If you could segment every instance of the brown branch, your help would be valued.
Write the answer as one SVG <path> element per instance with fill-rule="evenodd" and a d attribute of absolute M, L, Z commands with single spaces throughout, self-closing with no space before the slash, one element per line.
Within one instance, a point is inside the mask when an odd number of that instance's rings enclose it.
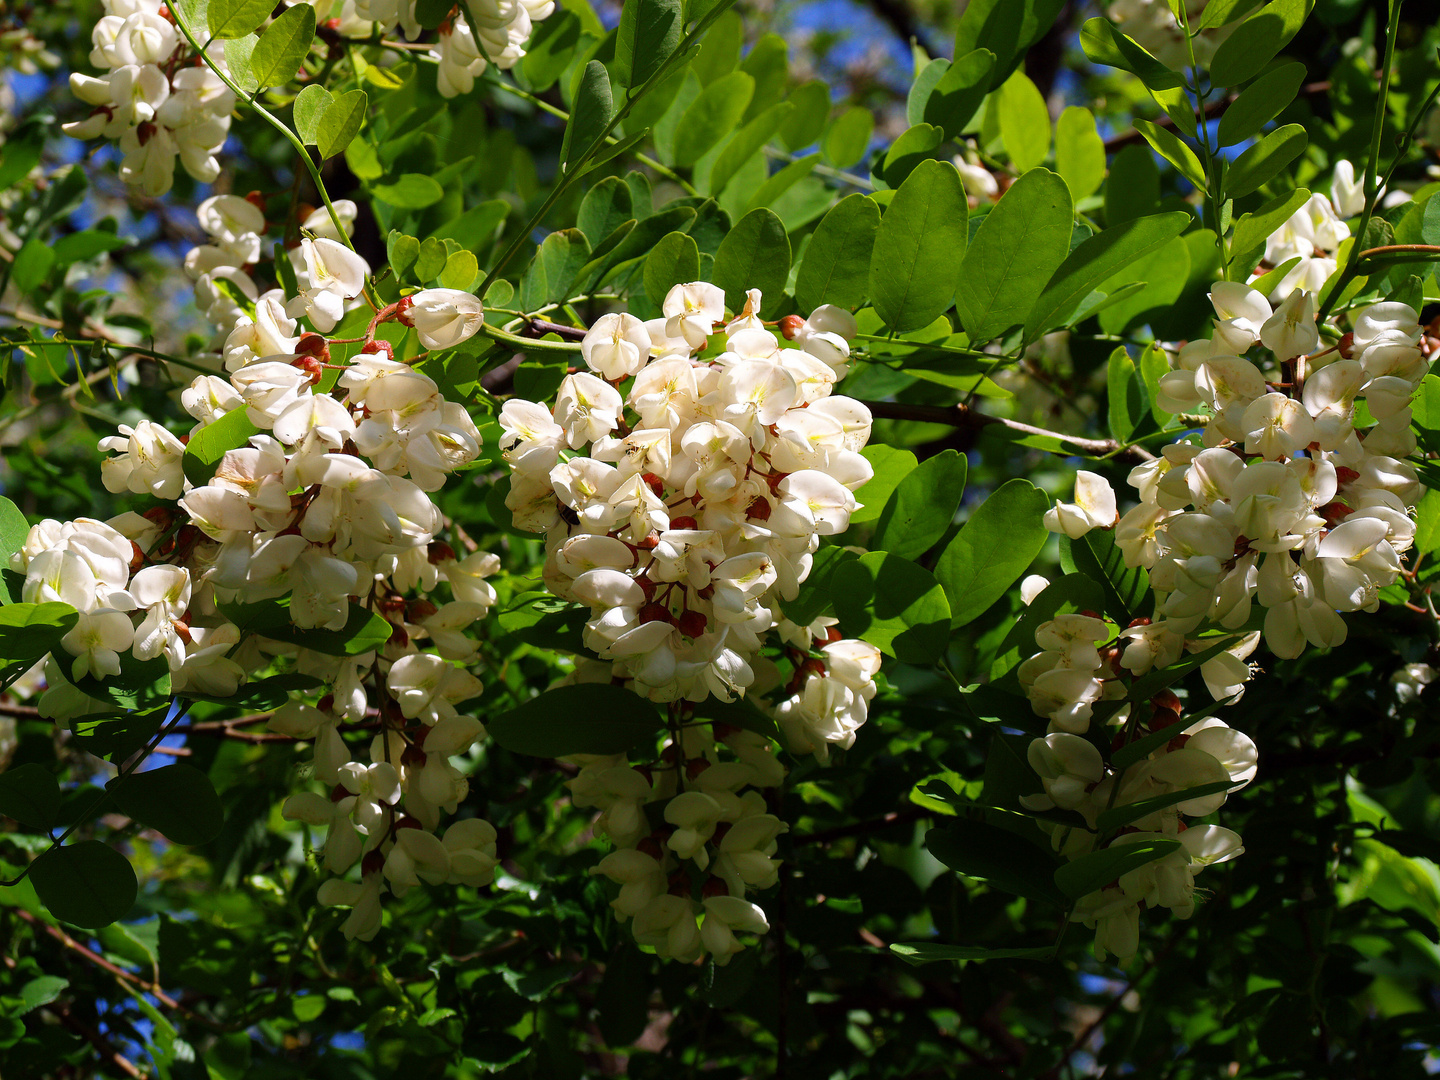
<path fill-rule="evenodd" d="M 540 336 L 549 333 L 553 333 L 560 337 L 571 340 L 582 340 L 588 332 L 584 327 L 575 327 L 543 319 L 531 318 L 528 322 L 528 329 L 534 331 Z"/>
<path fill-rule="evenodd" d="M 986 426 L 997 425 L 1018 433 L 1055 439 L 1075 447 L 1076 451 L 1096 456 L 1115 455 L 1137 461 L 1155 460 L 1152 454 L 1137 446 L 1124 447 L 1115 439 L 1096 439 L 1067 435 L 1016 421 L 981 413 L 963 404 L 943 406 L 889 402 L 862 401 L 874 417 L 889 419 L 900 419 L 943 424 L 977 433 Z"/>
<path fill-rule="evenodd" d="M 148 1075 L 127 1058 L 99 1031 L 71 1013 L 68 1005 L 51 1004 L 44 1007 L 46 1011 L 57 1017 L 60 1022 L 90 1043 L 100 1055 L 102 1059 L 113 1065 L 127 1076 L 140 1080 Z"/>
<path fill-rule="evenodd" d="M 1139 131 L 1132 129 L 1104 141 L 1104 148 L 1107 154 L 1112 153 L 1129 145 L 1144 143 L 1144 137 Z M 1205 106 L 1205 119 L 1210 120 L 1223 115 L 1240 95 L 1232 94 Z M 1298 96 L 1304 97 L 1318 96 L 1329 92 L 1331 84 L 1328 80 L 1307 84 L 1302 87 Z M 1174 130 L 1175 122 L 1167 115 L 1163 115 L 1153 122 L 1159 127 Z"/>
<path fill-rule="evenodd" d="M 94 965 L 123 981 L 153 996 L 167 1007 L 204 1021 L 205 1018 L 196 1016 L 175 1000 L 167 995 L 161 987 L 119 967 L 71 937 L 62 930 L 42 921 L 25 909 L 19 907 L 11 909 L 14 914 L 38 930 L 42 930 L 68 949 L 72 950 Z"/>

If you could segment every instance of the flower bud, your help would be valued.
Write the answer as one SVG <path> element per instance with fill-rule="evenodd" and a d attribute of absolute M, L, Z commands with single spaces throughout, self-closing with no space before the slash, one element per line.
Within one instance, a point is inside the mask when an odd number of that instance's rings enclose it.
<path fill-rule="evenodd" d="M 783 335 L 787 340 L 794 340 L 804 327 L 806 321 L 798 315 L 792 314 L 786 316 L 780 320 L 780 328 Z"/>

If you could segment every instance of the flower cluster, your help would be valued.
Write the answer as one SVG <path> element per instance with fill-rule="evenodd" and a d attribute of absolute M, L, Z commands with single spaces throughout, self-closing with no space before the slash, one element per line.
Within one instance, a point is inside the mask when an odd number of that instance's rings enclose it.
<path fill-rule="evenodd" d="M 438 63 L 437 82 L 440 94 L 448 98 L 470 93 L 475 80 L 491 62 L 503 70 L 509 70 L 525 56 L 525 48 L 535 25 L 555 11 L 554 0 L 478 0 L 470 4 L 458 4 L 451 8 L 438 28 L 438 40 L 429 55 Z M 385 35 L 400 27 L 407 39 L 413 41 L 422 33 L 416 14 L 416 0 L 355 0 L 354 9 L 359 25 L 353 29 L 343 25 L 339 28 L 345 35 L 370 38 L 376 29 Z"/>
<path fill-rule="evenodd" d="M 676 285 L 664 302 L 665 316 L 650 323 L 617 312 L 598 319 L 581 344 L 587 370 L 566 376 L 552 407 L 512 398 L 500 412 L 505 456 L 513 471 L 507 503 L 519 528 L 546 533 L 545 583 L 555 595 L 590 606 L 585 645 L 613 664 L 612 675 L 655 701 L 729 699 L 750 687 L 762 641 L 808 574 L 820 537 L 844 532 L 856 503 L 853 492 L 873 474 L 861 451 L 872 422 L 863 404 L 830 393 L 848 358 L 847 313 L 823 308 L 807 321 L 796 318 L 784 329 L 798 348 L 784 347 L 758 317 L 760 295 L 752 290 L 740 315 L 726 324 L 723 293 L 711 284 Z"/>
<path fill-rule="evenodd" d="M 592 871 L 621 886 L 611 906 L 620 922 L 630 921 L 637 944 L 654 947 L 658 956 L 689 963 L 708 953 L 722 966 L 744 947 L 735 934 L 763 934 L 770 929 L 762 908 L 745 898 L 746 891 L 767 889 L 778 881 L 777 838 L 788 826 L 768 810 L 764 790 L 778 787 L 786 773 L 767 739 L 755 733 L 718 725 L 685 727 L 680 739 L 667 746 L 659 761 L 643 767 L 632 767 L 623 755 L 574 757 L 566 760 L 580 770 L 567 784 L 575 806 L 599 809 L 595 828 L 616 846 Z M 604 665 L 580 673 L 609 680 Z M 645 808 L 654 805 L 658 812 L 651 818 Z"/>
<path fill-rule="evenodd" d="M 621 312 L 599 318 L 581 343 L 586 369 L 567 375 L 552 406 L 512 399 L 501 409 L 502 447 L 513 474 L 507 503 L 518 527 L 546 533 L 545 581 L 552 594 L 590 607 L 584 641 L 602 660 L 581 664 L 586 681 L 616 681 L 684 715 L 694 702 L 747 696 L 772 715 L 791 750 L 825 760 L 833 746 L 849 747 L 866 718 L 881 654 L 869 643 L 843 639 L 829 617 L 801 627 L 782 614 L 808 575 L 821 536 L 843 533 L 857 504 L 853 494 L 873 473 L 860 451 L 868 438 L 871 418 L 862 404 L 830 393 L 846 369 L 855 323 L 850 313 L 828 306 L 780 321 L 783 343 L 759 317 L 761 295 L 752 289 L 740 313 L 727 320 L 722 291 L 702 282 L 674 286 L 664 301 L 663 316 L 648 323 Z M 623 886 L 616 912 L 635 919 L 636 940 L 687 961 L 707 949 L 721 962 L 738 949 L 732 930 L 764 931 L 763 915 L 741 893 L 773 882 L 774 837 L 784 828 L 757 793 L 739 796 L 740 786 L 774 787 L 784 774 L 762 737 L 737 730 L 719 738 L 740 762 L 720 762 L 713 737 L 689 730 L 666 772 L 631 768 L 622 757 L 587 760 L 571 787 L 577 804 L 602 810 L 597 827 L 619 846 L 599 868 Z M 716 876 L 695 898 L 671 871 L 676 857 Z M 666 829 L 653 835 L 642 806 L 666 799 Z M 763 648 L 774 645 L 794 672 L 787 682 Z M 713 860 L 703 846 L 714 836 L 720 842 Z"/>
<path fill-rule="evenodd" d="M 225 698 L 278 664 L 328 689 L 313 705 L 298 695 L 270 718 L 272 729 L 314 743 L 313 775 L 329 794 L 298 793 L 286 803 L 285 816 L 328 828 L 323 864 L 338 876 L 360 861 L 361 882 L 330 881 L 321 889 L 321 902 L 350 905 L 345 934 L 368 939 L 378 930 L 383 888 L 399 895 L 420 881 L 483 884 L 495 868 L 495 830 L 483 821 L 464 819 L 437 836 L 442 814 L 454 813 L 469 787 L 450 759 L 469 751 L 485 730 L 456 707 L 479 697 L 482 683 L 465 669 L 478 649 L 466 632 L 494 605 L 497 557 L 478 550 L 462 558 L 438 536 L 446 522 L 429 494 L 480 453 L 480 435 L 464 406 L 444 399 L 432 378 L 396 359 L 375 329 L 391 318 L 414 330 L 427 348 L 449 348 L 477 333 L 484 316 L 476 297 L 446 289 L 418 292 L 376 312 L 361 352 L 345 364 L 331 363 L 328 333 L 363 286 L 369 267 L 344 244 L 324 236 L 306 238 L 292 255 L 299 291 L 259 291 L 250 271 L 262 250 L 266 221 L 257 201 L 219 195 L 201 204 L 198 217 L 212 240 L 186 257 L 201 307 L 220 329 L 214 355 L 228 374 L 199 375 L 180 396 L 195 424 L 183 438 L 148 419 L 103 440 L 102 478 L 109 491 L 150 495 L 161 504 L 110 520 L 45 521 L 33 528 L 11 567 L 24 575 L 24 600 L 65 602 L 81 614 L 47 668 L 42 713 L 62 719 L 105 709 L 103 683 L 135 663 L 165 658 L 173 694 Z M 201 464 L 185 447 L 222 423 L 229 449 Z M 377 727 L 367 761 L 352 761 L 342 730 Z M 365 652 L 298 631 L 352 632 L 368 626 Z M 331 221 L 325 212 L 306 223 L 321 233 Z M 354 216 L 350 206 L 336 208 L 344 225 Z"/>
<path fill-rule="evenodd" d="M 205 60 L 196 55 L 174 25 L 174 17 L 160 0 L 104 0 L 105 14 L 92 30 L 91 64 L 109 73 L 99 78 L 76 73 L 70 74 L 71 93 L 94 109 L 87 119 L 63 125 L 63 132 L 78 139 L 117 139 L 122 155 L 120 178 L 151 196 L 163 195 L 172 185 L 176 156 L 189 174 L 203 184 L 215 180 L 219 173 L 217 154 L 226 140 L 236 97 L 208 65 L 226 69 L 221 43 L 212 44 Z"/>

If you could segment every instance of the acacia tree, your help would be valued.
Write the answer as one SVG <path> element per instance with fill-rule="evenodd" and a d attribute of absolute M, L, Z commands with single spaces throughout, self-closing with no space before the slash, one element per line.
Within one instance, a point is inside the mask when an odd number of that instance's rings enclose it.
<path fill-rule="evenodd" d="M 1060 0 L 978 0 L 922 34 L 901 6 L 882 7 L 893 27 L 955 46 L 902 79 L 798 79 L 785 40 L 732 0 L 629 0 L 616 11 L 575 0 L 108 1 L 6 13 L 11 97 L 0 160 L 0 331 L 5 337 L 0 522 L 1 1063 L 7 1076 L 794 1076 L 1423 1076 L 1434 1039 L 1440 905 L 1430 681 L 1440 629 L 1426 556 L 1440 544 L 1440 411 L 1436 167 L 1439 30 L 1395 0 L 1124 0 L 1096 14 Z"/>

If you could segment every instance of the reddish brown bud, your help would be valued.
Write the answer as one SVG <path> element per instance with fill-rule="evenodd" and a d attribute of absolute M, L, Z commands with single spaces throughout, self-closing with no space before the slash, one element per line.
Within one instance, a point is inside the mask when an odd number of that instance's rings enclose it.
<path fill-rule="evenodd" d="M 826 629 L 826 643 L 828 644 L 837 642 L 841 640 L 843 636 L 838 626 L 831 626 Z"/>
<path fill-rule="evenodd" d="M 1351 359 L 1354 351 L 1354 334 L 1347 332 L 1340 339 L 1336 347 L 1342 358 L 1347 359 Z"/>
<path fill-rule="evenodd" d="M 401 755 L 401 763 L 408 767 L 422 767 L 426 764 L 427 756 L 424 750 L 416 745 L 408 745 Z"/>
<path fill-rule="evenodd" d="M 420 821 L 414 817 L 407 814 L 394 823 L 394 831 L 402 829 L 419 829 L 423 827 Z"/>
<path fill-rule="evenodd" d="M 655 582 L 643 575 L 634 578 L 636 583 L 641 589 L 647 602 L 653 599 L 657 587 Z"/>
<path fill-rule="evenodd" d="M 658 497 L 663 497 L 663 480 L 657 475 L 651 472 L 642 473 L 642 480 L 652 491 Z"/>
<path fill-rule="evenodd" d="M 404 610 L 406 601 L 399 593 L 390 591 L 378 601 L 377 605 L 381 612 L 387 614 L 393 614 Z"/>
<path fill-rule="evenodd" d="M 701 890 L 702 898 L 711 898 L 729 895 L 729 890 L 726 884 L 719 878 L 712 876 L 706 881 Z"/>
<path fill-rule="evenodd" d="M 782 335 L 788 340 L 794 340 L 803 328 L 806 321 L 798 315 L 792 314 L 782 318 L 779 324 Z"/>
<path fill-rule="evenodd" d="M 636 846 L 636 850 L 657 860 L 662 860 L 664 852 L 660 844 L 653 836 L 646 836 L 639 841 Z"/>
<path fill-rule="evenodd" d="M 772 511 L 771 503 L 765 497 L 757 497 L 747 506 L 746 515 L 748 519 L 756 521 L 768 521 Z"/>
<path fill-rule="evenodd" d="M 167 529 L 174 522 L 175 512 L 173 508 L 161 505 L 151 507 L 144 511 L 141 516 L 150 521 L 162 530 Z"/>
<path fill-rule="evenodd" d="M 267 198 L 260 190 L 252 190 L 244 196 L 245 200 L 258 209 L 264 212 Z"/>
<path fill-rule="evenodd" d="M 172 622 L 172 626 L 177 636 L 184 644 L 188 645 L 192 644 L 192 637 L 188 623 L 182 619 Z"/>
<path fill-rule="evenodd" d="M 158 130 L 156 125 L 152 122 L 147 121 L 137 125 L 136 132 L 137 138 L 141 146 L 145 146 Z"/>
<path fill-rule="evenodd" d="M 1162 689 L 1150 699 L 1151 704 L 1158 709 L 1174 711 L 1178 714 L 1181 709 L 1181 702 L 1174 692 L 1168 689 Z"/>
<path fill-rule="evenodd" d="M 1185 734 L 1180 734 L 1171 738 L 1168 742 L 1166 747 L 1167 751 L 1176 751 L 1184 748 L 1191 737 Z"/>
<path fill-rule="evenodd" d="M 402 626 L 394 625 L 388 643 L 399 648 L 403 648 L 407 646 L 409 642 L 409 636 Z"/>
<path fill-rule="evenodd" d="M 652 532 L 634 546 L 638 549 L 647 551 L 652 550 L 658 546 L 659 542 L 658 534 Z"/>
<path fill-rule="evenodd" d="M 299 337 L 295 351 L 300 354 L 320 357 L 329 361 L 328 339 L 322 335 L 311 332 L 305 332 Z"/>
<path fill-rule="evenodd" d="M 690 759 L 686 764 L 686 774 L 689 779 L 694 779 L 710 768 L 710 762 L 702 758 Z"/>
<path fill-rule="evenodd" d="M 291 362 L 291 366 L 306 372 L 311 385 L 318 385 L 323 377 L 324 369 L 321 361 L 313 356 L 304 355 L 297 358 Z"/>
<path fill-rule="evenodd" d="M 384 865 L 385 857 L 380 851 L 376 850 L 368 853 L 362 861 L 362 876 L 367 876 L 371 874 L 380 872 Z"/>
<path fill-rule="evenodd" d="M 1342 487 L 1358 480 L 1360 475 L 1359 472 L 1351 468 L 1343 466 L 1336 466 L 1336 472 L 1337 484 Z"/>
<path fill-rule="evenodd" d="M 350 792 L 342 785 L 337 783 L 333 788 L 330 794 L 330 801 L 334 803 L 338 802 L 349 796 Z"/>
<path fill-rule="evenodd" d="M 674 620 L 668 608 L 663 604 L 651 602 L 641 608 L 638 615 L 639 620 L 642 624 L 659 621 L 673 624 Z"/>
<path fill-rule="evenodd" d="M 1133 619 L 1128 625 L 1128 627 L 1146 626 L 1151 625 L 1152 621 L 1149 617 L 1142 617 L 1144 616 Z"/>
<path fill-rule="evenodd" d="M 1325 519 L 1327 526 L 1333 527 L 1352 513 L 1352 508 L 1337 500 L 1319 507 L 1316 512 Z"/>
<path fill-rule="evenodd" d="M 439 540 L 430 542 L 427 548 L 427 561 L 434 566 L 442 562 L 453 561 L 456 556 L 454 549 L 448 544 Z"/>
<path fill-rule="evenodd" d="M 698 527 L 698 523 L 694 517 L 688 516 L 679 516 L 671 519 L 670 526 L 672 530 L 696 530 Z"/>
<path fill-rule="evenodd" d="M 380 339 L 365 342 L 361 349 L 361 353 L 365 355 L 382 355 L 389 360 L 394 361 L 394 349 L 390 342 Z"/>
<path fill-rule="evenodd" d="M 422 724 L 411 736 L 414 746 L 419 747 L 423 747 L 432 727 Z"/>
<path fill-rule="evenodd" d="M 394 315 L 395 319 L 408 327 L 413 327 L 413 323 L 409 318 L 408 313 L 413 304 L 413 299 L 409 296 L 405 296 L 400 299 L 395 306 Z"/>
<path fill-rule="evenodd" d="M 414 624 L 434 615 L 439 610 L 435 604 L 427 600 L 422 599 L 409 602 L 406 607 L 406 621 Z"/>
<path fill-rule="evenodd" d="M 680 616 L 677 622 L 677 626 L 681 633 L 693 639 L 702 636 L 709 621 L 703 613 L 692 610 L 686 610 Z"/>
<path fill-rule="evenodd" d="M 138 544 L 131 541 L 131 557 L 129 568 L 132 574 L 137 571 L 144 565 L 145 559 L 145 554 Z"/>
<path fill-rule="evenodd" d="M 334 709 L 334 694 L 325 694 L 319 701 L 316 706 L 320 711 L 328 713 Z"/>

